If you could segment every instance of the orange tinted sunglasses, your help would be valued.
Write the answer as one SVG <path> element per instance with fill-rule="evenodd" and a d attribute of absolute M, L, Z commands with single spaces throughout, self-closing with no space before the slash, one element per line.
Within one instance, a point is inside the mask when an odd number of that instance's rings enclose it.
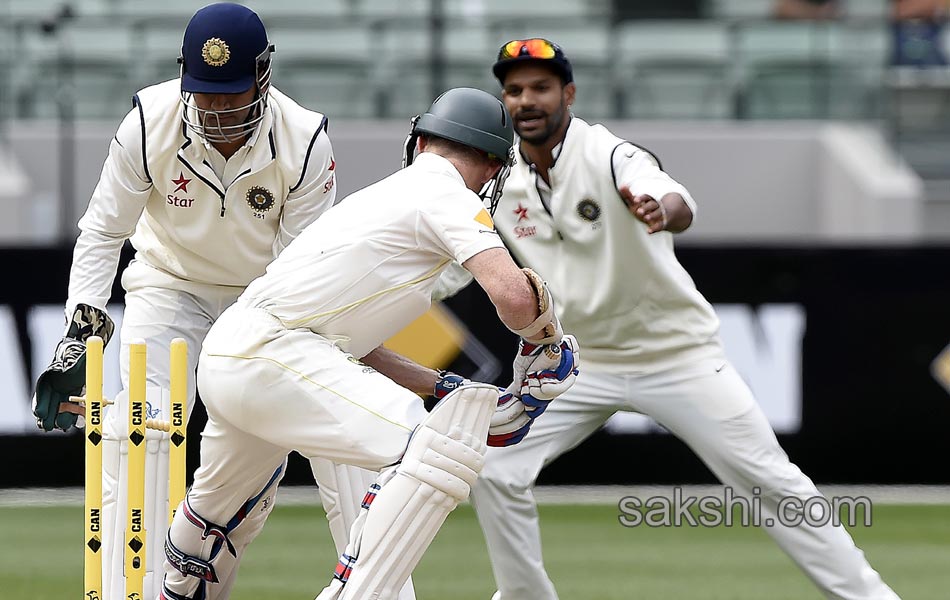
<path fill-rule="evenodd" d="M 556 46 L 551 42 L 542 38 L 534 38 L 523 40 L 513 40 L 505 44 L 499 52 L 498 60 L 504 60 L 514 58 L 521 56 L 529 56 L 534 58 L 545 59 L 555 58 L 556 53 Z"/>

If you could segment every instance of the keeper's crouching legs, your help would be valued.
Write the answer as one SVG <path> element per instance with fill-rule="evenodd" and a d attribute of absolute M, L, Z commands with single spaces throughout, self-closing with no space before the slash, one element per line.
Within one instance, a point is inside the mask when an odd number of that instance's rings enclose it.
<path fill-rule="evenodd" d="M 483 465 L 488 428 L 498 400 L 497 387 L 483 384 L 471 384 L 460 388 L 446 396 L 417 428 L 399 465 L 384 472 L 367 494 L 361 514 L 354 524 L 347 549 L 342 556 L 331 583 L 322 591 L 317 600 L 387 600 L 395 597 L 419 561 L 449 513 L 469 495 L 470 489 Z"/>

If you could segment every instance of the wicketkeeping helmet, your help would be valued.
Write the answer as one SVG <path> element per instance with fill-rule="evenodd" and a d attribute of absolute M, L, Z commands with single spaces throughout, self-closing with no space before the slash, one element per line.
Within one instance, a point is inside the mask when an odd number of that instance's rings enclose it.
<path fill-rule="evenodd" d="M 457 142 L 488 154 L 490 158 L 500 161 L 502 166 L 497 175 L 485 185 L 481 193 L 483 199 L 489 200 L 490 213 L 494 213 L 505 181 L 515 160 L 513 146 L 514 132 L 512 120 L 505 106 L 499 99 L 485 91 L 471 88 L 455 88 L 447 91 L 434 100 L 425 114 L 418 115 L 411 120 L 412 125 L 404 147 L 403 166 L 411 165 L 417 138 L 421 135 L 429 135 Z"/>
<path fill-rule="evenodd" d="M 271 75 L 271 55 L 275 47 L 269 43 L 263 23 L 255 12 L 242 5 L 230 3 L 217 3 L 204 7 L 195 13 L 185 30 L 179 62 L 181 66 L 181 100 L 184 106 L 183 118 L 188 127 L 211 142 L 227 142 L 239 140 L 253 131 L 262 120 L 268 97 Z M 194 93 L 217 94 L 234 94 L 246 92 L 254 86 L 258 89 L 254 99 L 247 105 L 220 111 L 200 109 L 194 101 Z M 221 118 L 251 108 L 248 118 L 241 123 L 223 125 Z"/>

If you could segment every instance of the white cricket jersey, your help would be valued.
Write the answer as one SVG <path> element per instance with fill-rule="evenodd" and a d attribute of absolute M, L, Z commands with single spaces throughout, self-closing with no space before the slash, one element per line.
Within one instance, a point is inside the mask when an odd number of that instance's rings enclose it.
<path fill-rule="evenodd" d="M 133 109 L 120 124 L 87 210 L 82 218 L 71 270 L 67 311 L 80 302 L 104 308 L 110 296 L 122 244 L 130 237 L 136 252 L 136 263 L 126 273 L 122 283 L 188 289 L 189 284 L 242 287 L 264 272 L 265 266 L 307 225 L 332 206 L 335 196 L 335 164 L 326 130 L 326 117 L 302 107 L 272 86 L 265 117 L 246 144 L 226 162 L 207 142 L 184 126 L 179 95 L 180 83 L 177 78 L 142 90 L 133 98 Z"/>
<path fill-rule="evenodd" d="M 364 356 L 425 312 L 430 307 L 430 295 L 441 272 L 453 260 L 461 264 L 481 251 L 503 246 L 479 197 L 467 188 L 457 169 L 445 158 L 425 151 L 408 167 L 347 197 L 308 227 L 267 269 L 267 273 L 250 284 L 238 304 L 266 309 L 288 328 L 307 328 L 338 343 L 339 347 L 357 357 Z"/>
<path fill-rule="evenodd" d="M 647 227 L 630 214 L 617 189 L 628 184 L 634 194 L 648 194 L 657 199 L 670 192 L 682 193 L 692 210 L 694 203 L 686 190 L 660 169 L 653 155 L 617 137 L 600 125 L 592 126 L 574 116 L 550 174 L 550 211 L 543 206 L 540 188 L 547 187 L 521 154 L 505 185 L 504 192 L 494 217 L 496 228 L 510 250 L 523 265 L 533 268 L 548 282 L 565 332 L 575 335 L 583 352 L 584 364 L 598 370 L 645 372 L 660 370 L 688 358 L 718 351 L 718 318 L 675 257 L 671 233 L 647 234 Z"/>

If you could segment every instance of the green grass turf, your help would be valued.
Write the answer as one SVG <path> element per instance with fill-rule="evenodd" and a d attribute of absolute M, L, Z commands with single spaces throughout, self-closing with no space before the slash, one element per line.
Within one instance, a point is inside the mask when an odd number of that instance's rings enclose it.
<path fill-rule="evenodd" d="M 624 528 L 618 524 L 618 510 L 612 506 L 551 506 L 541 506 L 546 562 L 562 599 L 599 599 L 795 600 L 821 598 L 815 589 L 762 530 L 741 527 L 695 528 Z M 7 599 L 58 600 L 82 597 L 81 511 L 79 507 L 4 507 L 0 509 L 0 597 Z M 875 505 L 872 527 L 857 527 L 851 531 L 873 564 L 904 600 L 932 600 L 946 597 L 950 581 L 950 506 Z M 309 600 L 328 579 L 335 560 L 320 508 L 293 506 L 277 508 L 264 531 L 247 553 L 232 599 Z M 462 506 L 450 517 L 414 575 L 419 599 L 489 600 L 494 588 L 484 543 L 470 506 Z"/>

